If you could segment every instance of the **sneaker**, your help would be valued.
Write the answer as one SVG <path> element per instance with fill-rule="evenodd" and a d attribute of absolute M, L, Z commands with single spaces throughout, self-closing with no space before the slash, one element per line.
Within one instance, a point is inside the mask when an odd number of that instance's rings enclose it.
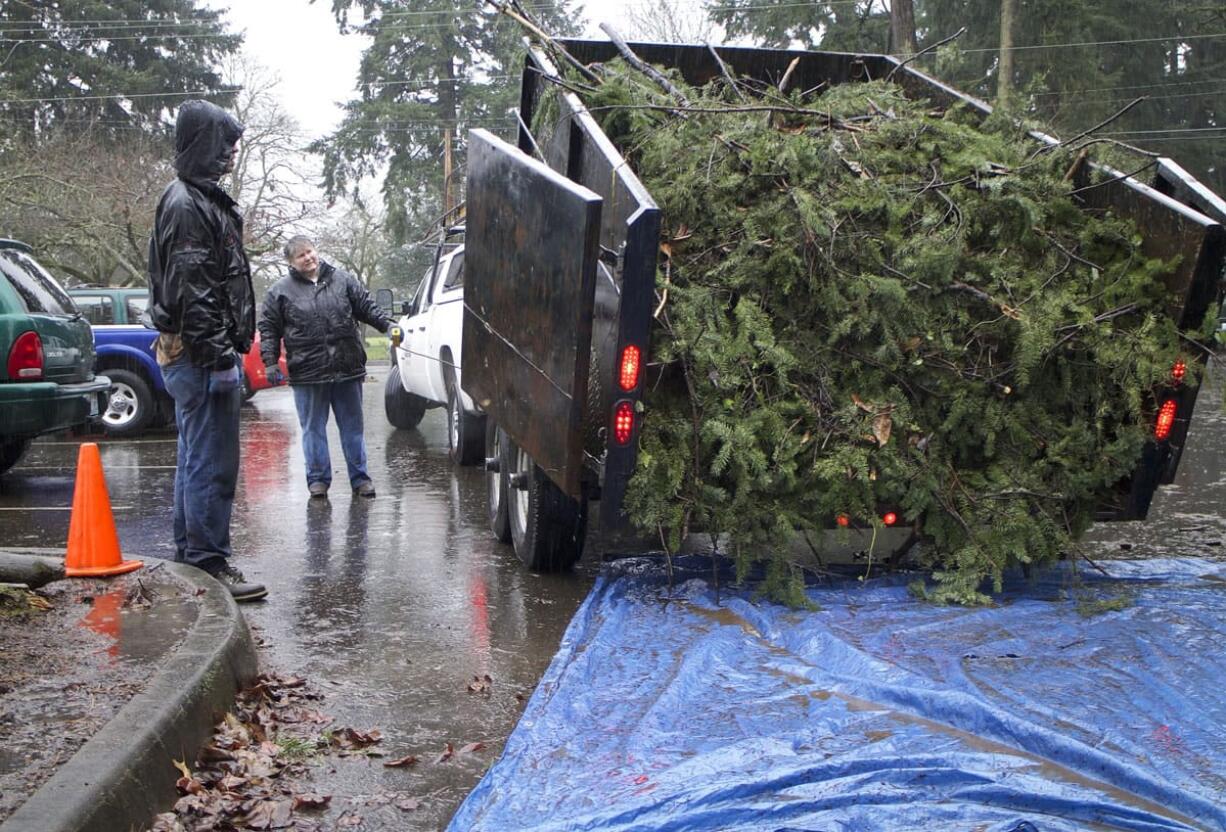
<path fill-rule="evenodd" d="M 308 488 L 311 498 L 326 497 L 329 488 L 329 484 L 325 482 L 319 481 L 310 483 Z"/>
<path fill-rule="evenodd" d="M 371 481 L 367 480 L 354 488 L 354 494 L 361 497 L 368 498 L 374 498 L 376 495 L 376 490 Z"/>
<path fill-rule="evenodd" d="M 227 588 L 236 601 L 241 602 L 254 601 L 264 598 L 267 594 L 267 589 L 261 584 L 246 581 L 241 571 L 231 566 L 226 566 L 212 576 Z"/>

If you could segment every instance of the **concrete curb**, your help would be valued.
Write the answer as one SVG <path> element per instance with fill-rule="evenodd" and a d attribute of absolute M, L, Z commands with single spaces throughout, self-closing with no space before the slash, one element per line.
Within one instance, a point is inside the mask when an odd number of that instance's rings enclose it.
<path fill-rule="evenodd" d="M 212 733 L 216 721 L 233 706 L 235 693 L 255 677 L 257 670 L 256 652 L 244 618 L 226 588 L 194 567 L 164 561 L 171 574 L 201 591 L 199 614 L 176 651 L 167 658 L 142 692 L 133 698 L 0 827 L 0 832 L 115 832 L 147 829 L 156 814 L 169 808 L 179 774 L 171 760 L 184 760 L 190 765 Z"/>

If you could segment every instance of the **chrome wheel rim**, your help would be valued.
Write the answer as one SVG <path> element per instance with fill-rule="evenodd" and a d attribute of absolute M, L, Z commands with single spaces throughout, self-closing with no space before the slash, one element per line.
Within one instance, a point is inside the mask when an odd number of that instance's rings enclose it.
<path fill-rule="evenodd" d="M 488 501 L 493 513 L 497 514 L 500 509 L 503 497 L 502 488 L 502 474 L 500 470 L 492 471 L 487 469 L 486 473 L 488 493 Z M 501 445 L 498 430 L 495 428 L 490 450 L 492 459 L 501 460 Z"/>
<path fill-rule="evenodd" d="M 117 382 L 112 384 L 108 397 L 107 408 L 102 418 L 105 424 L 112 427 L 123 427 L 129 424 L 135 419 L 139 409 L 139 402 L 135 390 L 129 385 L 122 382 Z"/>
<path fill-rule="evenodd" d="M 461 416 L 458 395 L 453 392 L 451 399 L 451 404 L 449 412 L 449 438 L 451 450 L 458 455 L 460 440 L 460 420 Z"/>

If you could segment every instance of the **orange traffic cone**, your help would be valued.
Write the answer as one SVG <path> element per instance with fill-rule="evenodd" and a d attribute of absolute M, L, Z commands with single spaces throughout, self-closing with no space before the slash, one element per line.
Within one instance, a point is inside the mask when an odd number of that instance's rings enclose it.
<path fill-rule="evenodd" d="M 117 534 L 97 443 L 84 443 L 80 446 L 77 473 L 65 564 L 66 576 L 95 577 L 123 574 L 139 568 L 144 564 L 140 561 L 124 561 L 121 556 Z"/>

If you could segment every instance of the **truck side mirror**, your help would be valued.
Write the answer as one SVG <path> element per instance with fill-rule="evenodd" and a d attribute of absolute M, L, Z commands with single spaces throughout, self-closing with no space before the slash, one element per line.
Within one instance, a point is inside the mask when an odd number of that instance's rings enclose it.
<path fill-rule="evenodd" d="M 390 314 L 394 314 L 394 295 L 391 289 L 386 287 L 375 290 L 374 300 L 379 307 Z"/>

